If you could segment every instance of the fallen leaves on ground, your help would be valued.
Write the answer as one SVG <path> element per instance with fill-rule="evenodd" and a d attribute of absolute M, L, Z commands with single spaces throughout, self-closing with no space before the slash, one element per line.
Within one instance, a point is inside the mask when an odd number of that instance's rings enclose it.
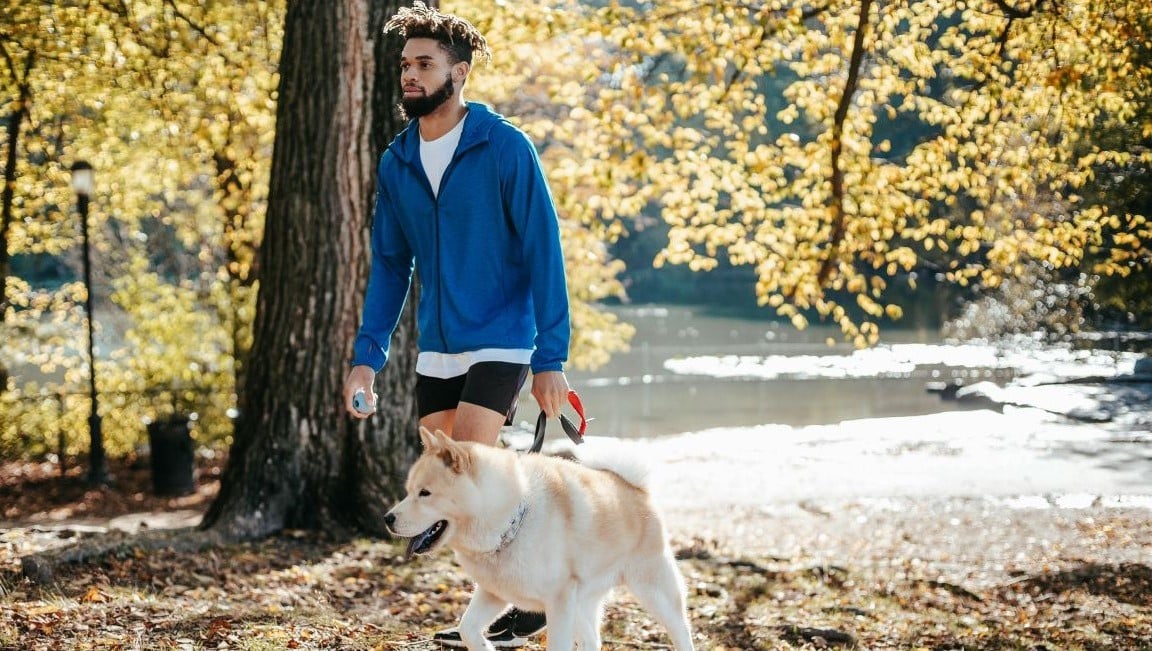
<path fill-rule="evenodd" d="M 75 458 L 67 459 L 63 471 L 58 464 L 46 462 L 18 461 L 0 462 L 0 520 L 14 522 L 32 520 L 41 524 L 82 519 L 103 520 L 133 513 L 182 509 L 203 509 L 215 496 L 226 455 L 218 454 L 210 458 L 197 458 L 195 491 L 184 496 L 158 496 L 153 493 L 150 466 L 135 457 L 108 459 L 108 470 L 114 481 L 110 487 L 91 487 L 86 480 L 86 466 Z"/>
<path fill-rule="evenodd" d="M 858 506 L 825 509 L 820 515 L 770 516 L 748 524 L 757 541 L 706 534 L 673 538 L 689 594 L 690 614 L 700 650 L 871 649 L 953 649 L 1094 651 L 1148 648 L 1152 633 L 1152 528 L 1146 510 L 1101 509 L 1001 512 L 912 510 L 899 517 L 865 512 Z M 351 651 L 433 651 L 430 634 L 459 620 L 472 588 L 446 552 L 404 563 L 401 544 L 383 540 L 339 541 L 299 532 L 193 554 L 132 548 L 87 564 L 60 568 L 54 587 L 38 587 L 20 577 L 20 556 L 104 534 L 66 527 L 37 531 L 33 528 L 0 530 L 0 650 L 60 651 L 337 649 Z M 668 649 L 665 633 L 626 592 L 617 591 L 606 602 L 604 645 L 605 650 Z M 525 649 L 543 649 L 538 640 Z"/>
<path fill-rule="evenodd" d="M 62 572 L 57 587 L 36 588 L 8 568 L 0 580 L 0 649 L 286 649 L 411 650 L 432 649 L 427 639 L 436 628 L 455 624 L 468 601 L 470 586 L 445 553 L 404 564 L 400 545 L 388 541 L 360 540 L 344 543 L 296 534 L 189 555 L 166 551 L 122 555 Z M 1138 649 L 1152 636 L 1152 581 L 1147 567 L 1128 564 L 1078 563 L 1002 583 L 970 588 L 946 582 L 929 567 L 893 572 L 848 569 L 812 563 L 810 559 L 761 559 L 726 555 L 705 540 L 679 543 L 692 616 L 700 649 L 809 649 L 832 648 L 905 649 Z M 608 601 L 605 622 L 605 649 L 667 648 L 664 632 L 625 592 L 616 592 Z"/>

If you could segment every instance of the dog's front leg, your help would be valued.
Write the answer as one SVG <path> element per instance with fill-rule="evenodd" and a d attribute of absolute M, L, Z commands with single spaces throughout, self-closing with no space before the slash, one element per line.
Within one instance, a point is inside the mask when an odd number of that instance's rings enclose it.
<path fill-rule="evenodd" d="M 575 586 L 568 586 L 560 591 L 554 598 L 545 603 L 545 613 L 548 624 L 547 643 L 547 651 L 573 651 L 575 647 L 574 637 L 575 623 L 576 593 Z"/>
<path fill-rule="evenodd" d="M 485 634 L 489 625 L 508 607 L 508 603 L 477 585 L 474 593 L 462 617 L 459 628 L 461 638 L 469 651 L 494 651 L 494 647 L 486 638 Z"/>

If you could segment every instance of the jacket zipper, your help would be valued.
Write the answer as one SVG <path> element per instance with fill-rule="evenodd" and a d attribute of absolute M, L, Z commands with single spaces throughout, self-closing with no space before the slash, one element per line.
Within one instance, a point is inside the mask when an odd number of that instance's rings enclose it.
<path fill-rule="evenodd" d="M 424 170 L 412 165 L 414 170 L 423 182 L 422 184 L 433 202 L 434 213 L 433 222 L 434 242 L 436 262 L 436 274 L 437 286 L 436 290 L 437 328 L 444 350 L 448 351 L 448 343 L 444 328 L 442 256 L 440 230 L 440 207 L 438 194 L 434 191 Z"/>
<path fill-rule="evenodd" d="M 413 163 L 401 156 L 396 157 L 411 170 L 412 174 L 416 176 L 419 184 L 423 186 L 429 197 L 433 200 L 434 214 L 433 224 L 437 277 L 436 305 L 437 311 L 437 327 L 444 349 L 449 349 L 443 323 L 442 278 L 442 271 L 440 239 L 440 209 L 438 194 L 432 188 L 426 173 L 420 166 Z"/>
<path fill-rule="evenodd" d="M 425 173 L 425 184 L 432 193 L 434 204 L 435 225 L 434 229 L 437 261 L 437 308 L 439 316 L 438 325 L 444 349 L 446 353 L 450 351 L 444 328 L 443 294 L 442 252 L 440 230 L 440 213 L 439 192 L 433 192 L 430 184 Z M 445 189 L 451 171 L 455 168 L 459 151 L 453 155 L 440 180 L 440 192 Z"/>
<path fill-rule="evenodd" d="M 430 181 L 422 168 L 398 156 L 400 160 L 407 164 L 422 181 L 423 186 L 433 200 L 434 212 L 434 242 L 436 255 L 437 277 L 437 292 L 436 296 L 438 317 L 437 322 L 438 331 L 445 351 L 449 350 L 447 338 L 444 328 L 442 257 L 440 231 L 440 212 L 439 193 L 432 190 Z M 479 143 L 470 143 L 463 150 L 458 147 L 441 178 L 440 189 L 443 190 L 451 172 L 456 166 L 458 160 L 464 152 Z"/>

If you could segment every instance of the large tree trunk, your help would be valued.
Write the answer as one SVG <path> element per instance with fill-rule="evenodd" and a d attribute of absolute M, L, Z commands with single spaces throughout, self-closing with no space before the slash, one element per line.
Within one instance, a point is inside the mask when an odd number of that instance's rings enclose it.
<path fill-rule="evenodd" d="M 367 423 L 355 422 L 344 413 L 340 397 L 359 317 L 368 270 L 369 231 L 378 157 L 398 126 L 393 112 L 399 89 L 395 50 L 382 43 L 382 26 L 400 5 L 396 0 L 301 0 L 288 3 L 267 219 L 259 269 L 260 286 L 253 345 L 240 395 L 241 413 L 220 493 L 201 525 L 235 538 L 261 537 L 287 527 L 384 533 L 382 515 L 401 490 L 404 471 L 418 450 L 413 392 L 416 325 L 410 308 L 402 318 L 387 369 L 376 382 L 383 410 Z"/>

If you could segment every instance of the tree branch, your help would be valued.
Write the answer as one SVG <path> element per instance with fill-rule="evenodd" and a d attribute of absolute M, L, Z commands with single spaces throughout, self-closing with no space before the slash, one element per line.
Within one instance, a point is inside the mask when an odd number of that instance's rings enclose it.
<path fill-rule="evenodd" d="M 997 42 L 998 54 L 1003 52 L 1013 25 L 1014 21 L 1026 19 L 1032 17 L 1039 11 L 1045 0 L 1039 0 L 1026 9 L 1023 9 L 1010 5 L 1007 0 L 994 0 L 996 6 L 1002 10 L 1007 19 L 1007 23 Z"/>
<path fill-rule="evenodd" d="M 763 29 L 759 40 L 752 49 L 753 56 L 767 41 L 769 37 L 777 34 L 780 29 L 768 29 L 766 25 L 762 25 Z M 829 9 L 831 5 L 827 4 L 821 7 L 811 7 L 803 11 L 801 15 L 801 22 L 809 20 L 821 14 Z M 733 86 L 739 79 L 742 75 L 745 69 L 744 67 L 736 67 L 733 71 L 731 76 L 727 82 L 723 93 L 721 99 L 726 97 Z M 784 13 L 784 10 L 778 10 L 774 13 Z"/>
<path fill-rule="evenodd" d="M 169 7 L 175 16 L 184 22 L 196 32 L 202 36 L 211 43 L 216 46 L 220 46 L 220 43 L 209 34 L 204 27 L 193 20 L 181 11 L 177 6 L 174 0 L 165 0 L 164 4 Z"/>
<path fill-rule="evenodd" d="M 18 85 L 21 83 L 18 73 L 16 65 L 5 43 L 11 40 L 8 34 L 0 33 L 0 58 L 2 58 L 7 66 L 14 82 Z"/>
<path fill-rule="evenodd" d="M 858 21 L 853 40 L 853 45 L 845 87 L 833 117 L 831 151 L 831 178 L 832 194 L 830 203 L 832 232 L 829 238 L 826 254 L 821 264 L 817 277 L 818 286 L 823 287 L 829 277 L 838 256 L 838 252 L 844 236 L 846 219 L 845 211 L 844 174 L 840 163 L 843 147 L 842 141 L 844 126 L 852 100 L 857 89 L 860 71 L 864 57 L 864 42 L 868 27 L 872 0 L 861 0 Z M 794 287 L 789 298 L 795 293 Z"/>
<path fill-rule="evenodd" d="M 14 218 L 12 212 L 17 170 L 17 156 L 21 126 L 29 114 L 28 104 L 31 100 L 31 89 L 29 78 L 36 59 L 36 50 L 28 50 L 25 58 L 23 75 L 20 76 L 6 48 L 0 48 L 7 63 L 12 71 L 12 75 L 17 85 L 17 97 L 14 104 L 13 114 L 9 118 L 7 126 L 7 149 L 4 167 L 3 187 L 0 191 L 0 321 L 4 320 L 8 304 L 6 285 L 10 269 L 10 259 L 8 251 L 9 231 Z"/>
<path fill-rule="evenodd" d="M 1009 20 L 1022 19 L 1029 17 L 1036 11 L 1040 3 L 1036 3 L 1027 9 L 1022 9 L 1012 6 L 1005 0 L 994 0 L 995 4 L 1006 14 Z"/>

